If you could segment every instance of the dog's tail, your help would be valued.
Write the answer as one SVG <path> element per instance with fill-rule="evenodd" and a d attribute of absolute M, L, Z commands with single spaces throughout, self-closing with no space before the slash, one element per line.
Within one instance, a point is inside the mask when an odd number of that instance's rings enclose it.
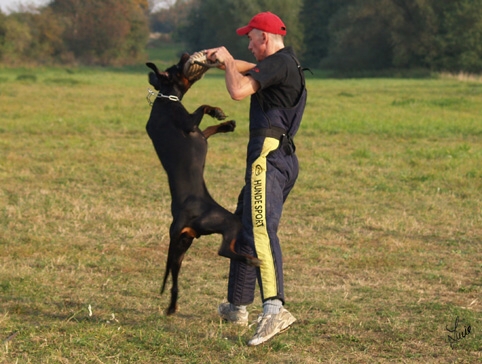
<path fill-rule="evenodd" d="M 170 261 L 169 256 L 167 262 L 165 272 L 161 289 L 161 296 L 164 293 L 166 285 L 170 272 L 170 264 L 169 259 Z"/>

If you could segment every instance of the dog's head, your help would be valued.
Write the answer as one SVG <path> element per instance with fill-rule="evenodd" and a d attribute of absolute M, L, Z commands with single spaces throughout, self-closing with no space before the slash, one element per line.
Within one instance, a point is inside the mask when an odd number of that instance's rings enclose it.
<path fill-rule="evenodd" d="M 150 62 L 145 64 L 154 71 L 149 73 L 149 83 L 158 91 L 164 94 L 176 96 L 181 100 L 183 96 L 197 80 L 188 80 L 183 73 L 184 66 L 190 56 L 188 53 L 184 53 L 180 58 L 179 63 L 168 68 L 164 72 L 160 72 L 155 64 Z"/>

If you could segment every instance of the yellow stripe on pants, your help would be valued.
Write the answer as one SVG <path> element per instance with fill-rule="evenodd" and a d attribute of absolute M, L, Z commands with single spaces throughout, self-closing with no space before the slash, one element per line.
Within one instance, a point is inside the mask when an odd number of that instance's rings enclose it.
<path fill-rule="evenodd" d="M 266 138 L 260 155 L 256 161 L 252 164 L 251 185 L 251 206 L 254 241 L 257 256 L 262 262 L 260 267 L 263 296 L 267 298 L 277 296 L 277 287 L 276 274 L 270 242 L 266 224 L 266 179 L 267 163 L 266 158 L 269 152 L 277 149 L 279 145 L 279 140 L 272 138 Z"/>

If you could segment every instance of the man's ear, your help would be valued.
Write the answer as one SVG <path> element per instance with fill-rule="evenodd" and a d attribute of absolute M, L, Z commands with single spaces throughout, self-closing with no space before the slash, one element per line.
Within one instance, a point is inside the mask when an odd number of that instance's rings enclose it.
<path fill-rule="evenodd" d="M 262 32 L 262 39 L 263 43 L 267 43 L 267 42 L 269 38 L 267 33 L 266 32 Z"/>

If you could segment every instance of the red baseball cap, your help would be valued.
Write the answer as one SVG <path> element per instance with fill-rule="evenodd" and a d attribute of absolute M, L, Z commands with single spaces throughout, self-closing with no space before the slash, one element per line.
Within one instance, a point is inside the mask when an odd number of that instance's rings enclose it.
<path fill-rule="evenodd" d="M 248 34 L 251 30 L 256 29 L 270 33 L 282 35 L 286 35 L 286 26 L 278 16 L 270 12 L 261 12 L 254 16 L 247 25 L 236 30 L 237 34 L 242 36 Z"/>

